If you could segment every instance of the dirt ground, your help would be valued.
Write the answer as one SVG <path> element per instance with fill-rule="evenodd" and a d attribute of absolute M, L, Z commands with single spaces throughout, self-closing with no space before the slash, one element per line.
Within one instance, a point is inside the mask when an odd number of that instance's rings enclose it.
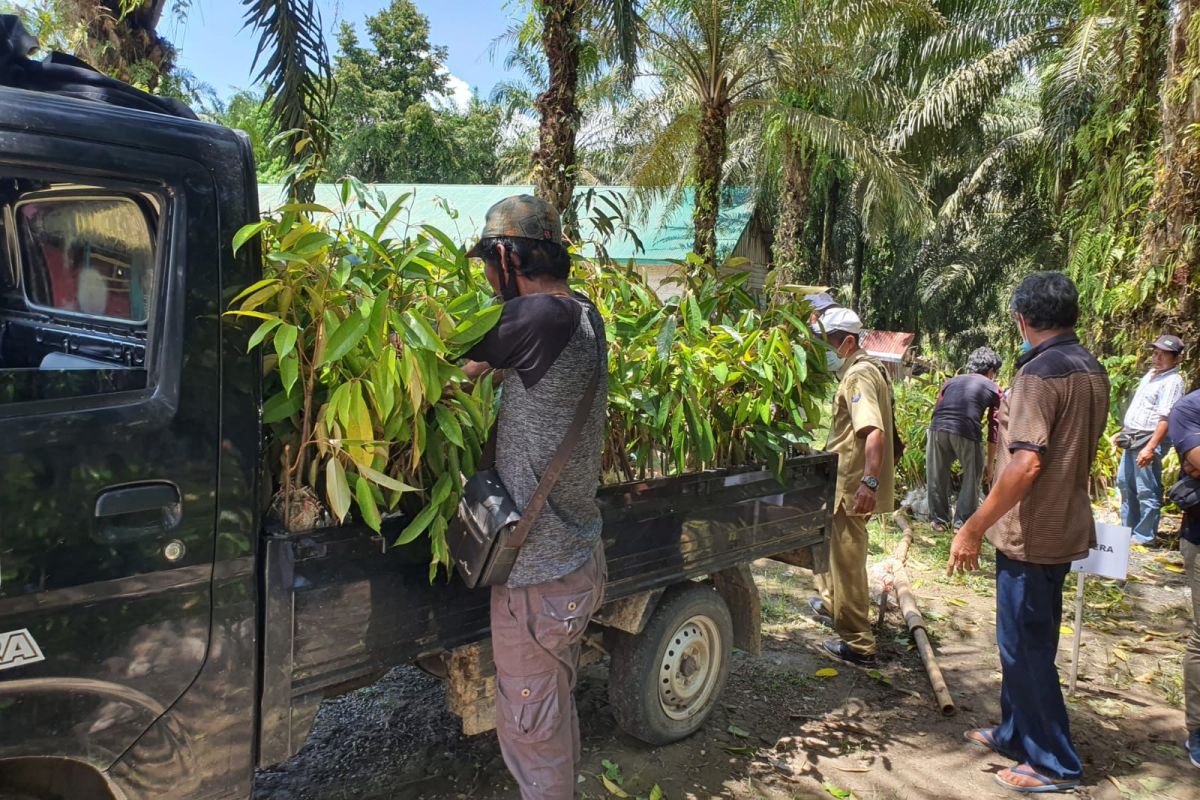
<path fill-rule="evenodd" d="M 934 705 L 926 676 L 897 611 L 891 609 L 879 634 L 881 661 L 874 670 L 852 668 L 819 655 L 819 643 L 828 633 L 811 619 L 805 600 L 813 593 L 811 573 L 763 560 L 754 566 L 764 603 L 764 653 L 756 659 L 738 652 L 722 702 L 700 733 L 675 745 L 652 749 L 619 732 L 607 702 L 607 667 L 602 663 L 585 669 L 578 694 L 585 751 L 580 796 L 597 800 L 617 796 L 698 800 L 702 798 L 858 798 L 862 800 L 1013 797 L 993 782 L 993 774 L 1010 763 L 964 746 L 962 731 L 998 721 L 999 685 L 990 563 L 980 575 L 944 578 L 949 538 L 918 524 L 908 568 L 958 712 L 945 719 Z M 1084 785 L 1076 794 L 1093 800 L 1200 799 L 1200 771 L 1188 765 L 1183 740 L 1181 660 L 1191 611 L 1177 553 L 1171 544 L 1134 554 L 1128 583 L 1088 578 L 1078 694 L 1069 699 L 1074 738 L 1085 763 Z M 464 738 L 447 710 L 441 684 L 413 669 L 402 667 L 372 687 L 326 703 L 306 746 L 293 760 L 259 774 L 255 800 L 340 800 L 351 798 L 517 798 L 492 735 Z M 872 525 L 872 560 L 889 556 L 901 536 L 893 526 Z M 1071 660 L 1071 632 L 1064 629 L 1059 662 L 1064 682 Z M 1074 581 L 1068 579 L 1063 625 L 1073 625 Z M 818 678 L 817 671 L 833 667 L 837 675 Z"/>

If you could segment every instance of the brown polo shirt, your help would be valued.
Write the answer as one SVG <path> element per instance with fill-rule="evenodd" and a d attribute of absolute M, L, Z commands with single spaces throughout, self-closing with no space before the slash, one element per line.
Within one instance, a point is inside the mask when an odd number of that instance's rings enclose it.
<path fill-rule="evenodd" d="M 1028 495 L 987 532 L 988 540 L 1011 559 L 1041 564 L 1060 564 L 1083 558 L 1096 541 L 1090 494 L 1090 472 L 1107 420 L 1109 404 L 1109 383 L 1106 370 L 1080 343 L 1074 334 L 1065 334 L 1045 342 L 1018 360 L 1018 372 L 1012 387 L 1002 400 L 1000 418 L 1001 451 L 998 466 L 1003 471 L 1017 450 L 1033 450 L 1041 455 L 1041 471 Z"/>

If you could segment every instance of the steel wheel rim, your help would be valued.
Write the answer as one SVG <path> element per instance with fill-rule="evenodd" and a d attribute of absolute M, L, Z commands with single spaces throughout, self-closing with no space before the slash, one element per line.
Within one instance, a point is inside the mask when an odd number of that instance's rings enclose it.
<path fill-rule="evenodd" d="M 665 714 L 673 720 L 685 720 L 694 716 L 706 707 L 715 690 L 723 660 L 720 633 L 714 621 L 707 616 L 695 615 L 684 621 L 669 639 L 658 664 L 657 685 L 660 704 Z"/>

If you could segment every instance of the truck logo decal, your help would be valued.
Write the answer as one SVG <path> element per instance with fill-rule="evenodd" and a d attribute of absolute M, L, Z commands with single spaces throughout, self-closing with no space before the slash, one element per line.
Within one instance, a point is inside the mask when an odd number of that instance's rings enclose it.
<path fill-rule="evenodd" d="M 7 632 L 0 632 L 0 670 L 18 667 L 46 660 L 38 644 L 28 629 L 21 629 Z"/>

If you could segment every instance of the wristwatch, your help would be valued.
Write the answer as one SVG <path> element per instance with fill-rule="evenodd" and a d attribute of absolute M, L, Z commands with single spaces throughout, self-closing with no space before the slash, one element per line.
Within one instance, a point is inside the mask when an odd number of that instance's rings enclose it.
<path fill-rule="evenodd" d="M 874 492 L 878 490 L 879 483 L 877 478 L 870 476 L 865 476 L 861 479 L 861 483 Z"/>

